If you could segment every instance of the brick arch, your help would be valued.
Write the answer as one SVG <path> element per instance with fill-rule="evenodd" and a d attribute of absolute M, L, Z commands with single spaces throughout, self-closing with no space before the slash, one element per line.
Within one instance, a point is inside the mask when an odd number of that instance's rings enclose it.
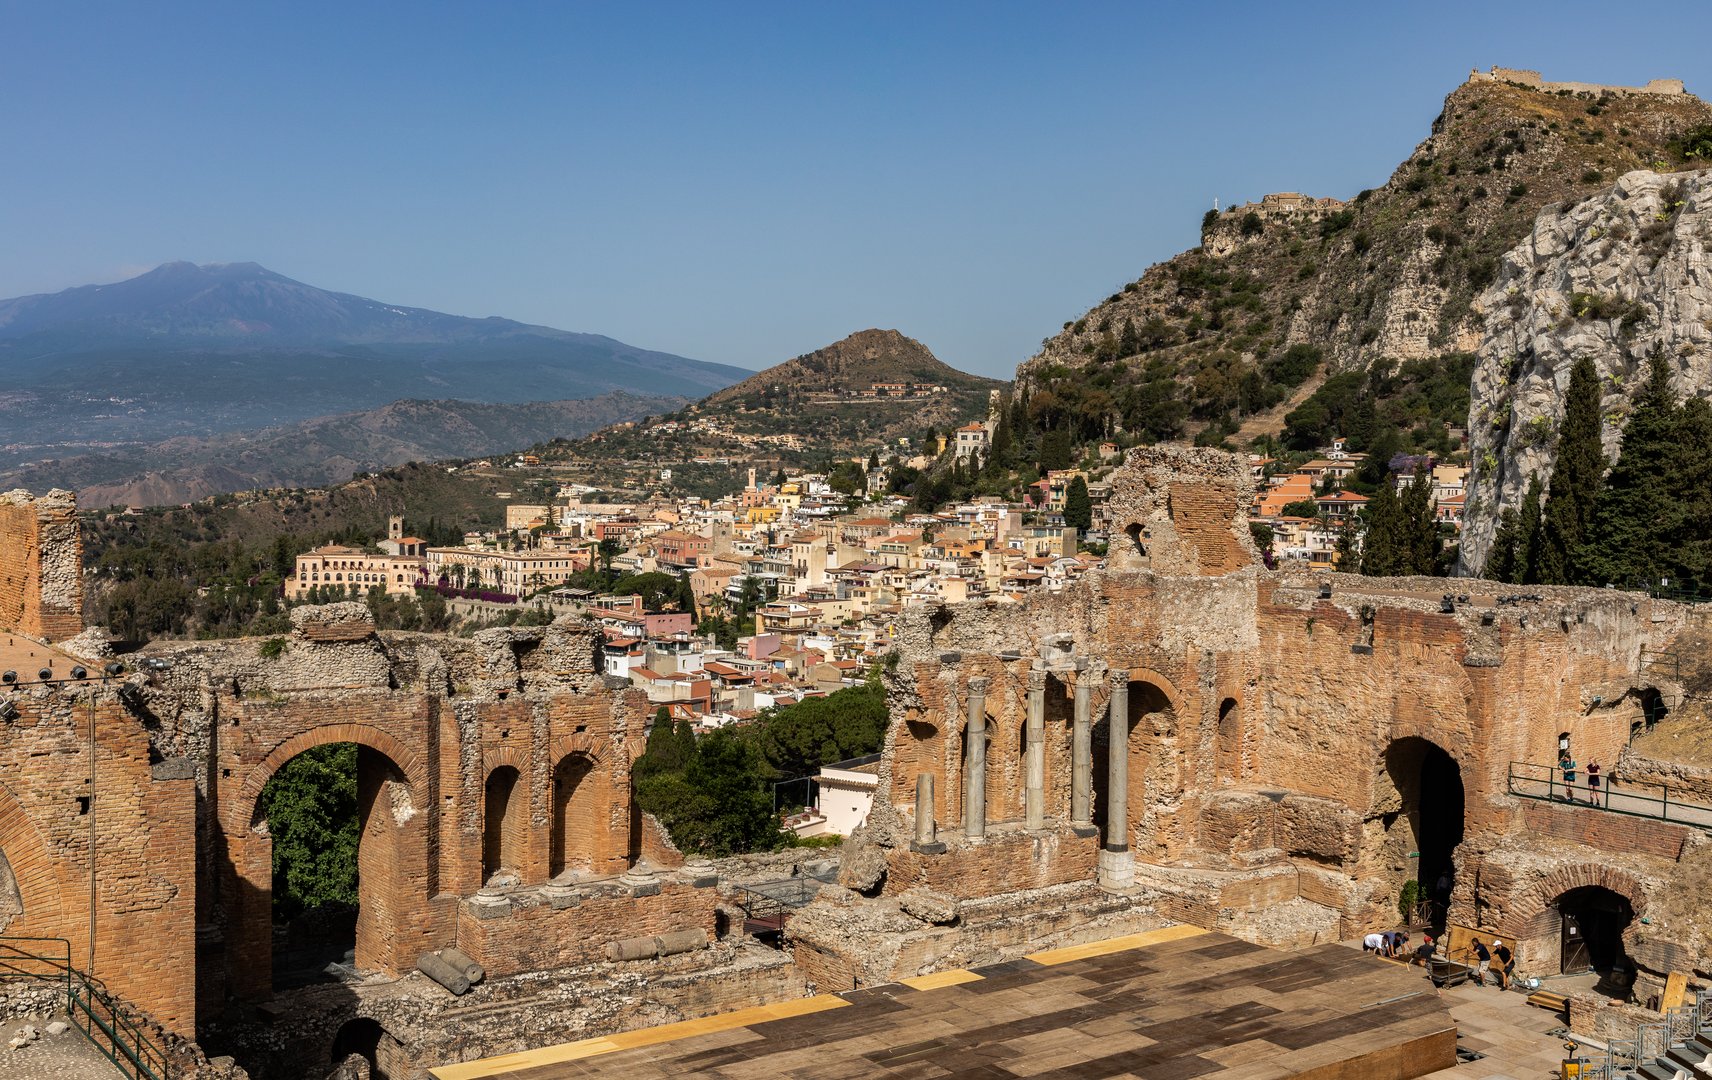
<path fill-rule="evenodd" d="M 1578 888 L 1589 886 L 1603 887 L 1627 899 L 1637 919 L 1647 910 L 1647 897 L 1641 880 L 1624 871 L 1608 865 L 1593 863 L 1577 863 L 1560 867 L 1544 876 L 1530 888 L 1522 893 L 1508 920 L 1513 925 L 1520 926 L 1537 916 L 1566 893 Z"/>
<path fill-rule="evenodd" d="M 4 852 L 18 890 L 22 911 L 13 919 L 9 929 L 16 933 L 19 928 L 26 927 L 38 933 L 62 934 L 65 928 L 61 926 L 62 900 L 68 893 L 68 884 L 64 878 L 62 862 L 52 857 L 40 833 L 9 789 L 0 784 L 0 852 Z"/>
<path fill-rule="evenodd" d="M 1128 671 L 1128 681 L 1132 683 L 1145 683 L 1153 686 L 1164 694 L 1173 711 L 1181 717 L 1182 711 L 1182 696 L 1171 680 L 1158 672 L 1146 667 L 1130 667 Z"/>
<path fill-rule="evenodd" d="M 528 778 L 531 771 L 529 757 L 521 748 L 508 746 L 495 749 L 484 750 L 482 757 L 482 783 L 498 768 L 509 766 L 517 770 L 520 778 Z"/>
<path fill-rule="evenodd" d="M 314 747 L 336 743 L 355 743 L 380 753 L 390 760 L 405 778 L 415 804 L 420 807 L 428 805 L 426 777 L 419 755 L 386 730 L 363 724 L 331 724 L 307 729 L 283 741 L 246 775 L 232 804 L 234 813 L 243 812 L 243 817 L 228 822 L 232 832 L 255 824 L 254 818 L 261 794 L 268 780 L 291 759 Z"/>
<path fill-rule="evenodd" d="M 556 770 L 566 757 L 579 753 L 588 757 L 592 765 L 597 766 L 603 762 L 604 743 L 593 735 L 585 732 L 562 735 L 552 741 L 550 748 L 550 765 Z"/>

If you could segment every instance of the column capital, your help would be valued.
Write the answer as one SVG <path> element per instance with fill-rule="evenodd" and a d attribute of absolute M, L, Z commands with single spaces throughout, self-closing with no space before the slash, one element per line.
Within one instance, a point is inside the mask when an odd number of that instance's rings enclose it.
<path fill-rule="evenodd" d="M 977 675 L 970 677 L 967 681 L 967 689 L 972 694 L 984 694 L 988 688 L 989 680 L 986 676 Z"/>
<path fill-rule="evenodd" d="M 1030 693 L 1045 691 L 1048 672 L 1044 671 L 1029 671 L 1027 681 L 1027 688 Z"/>
<path fill-rule="evenodd" d="M 1131 680 L 1129 670 L 1125 668 L 1113 668 L 1106 673 L 1106 678 L 1111 688 L 1115 690 L 1121 687 L 1126 689 Z"/>

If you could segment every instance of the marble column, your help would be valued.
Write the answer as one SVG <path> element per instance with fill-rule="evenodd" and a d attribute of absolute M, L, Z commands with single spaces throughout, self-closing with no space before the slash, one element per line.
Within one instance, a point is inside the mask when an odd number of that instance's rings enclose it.
<path fill-rule="evenodd" d="M 931 772 L 919 772 L 916 780 L 915 827 L 911 849 L 919 853 L 934 854 L 945 852 L 945 844 L 938 841 L 935 813 L 935 778 Z"/>
<path fill-rule="evenodd" d="M 1105 835 L 1099 861 L 1100 884 L 1109 888 L 1126 888 L 1134 883 L 1133 855 L 1129 845 L 1129 817 L 1127 804 L 1129 743 L 1128 670 L 1112 671 L 1109 676 L 1110 692 L 1108 711 L 1108 760 Z"/>
<path fill-rule="evenodd" d="M 1028 679 L 1025 762 L 1025 825 L 1030 831 L 1045 828 L 1045 699 L 1047 676 L 1045 671 L 1030 671 Z"/>
<path fill-rule="evenodd" d="M 1071 746 L 1071 827 L 1081 835 L 1094 835 L 1092 820 L 1092 780 L 1091 719 L 1092 701 L 1097 673 L 1093 670 L 1079 671 L 1074 693 L 1074 707 Z"/>
<path fill-rule="evenodd" d="M 985 834 L 986 733 L 985 726 L 985 698 L 988 678 L 976 675 L 968 680 L 968 692 L 967 721 L 965 733 L 964 812 L 965 836 L 972 838 L 982 838 Z"/>

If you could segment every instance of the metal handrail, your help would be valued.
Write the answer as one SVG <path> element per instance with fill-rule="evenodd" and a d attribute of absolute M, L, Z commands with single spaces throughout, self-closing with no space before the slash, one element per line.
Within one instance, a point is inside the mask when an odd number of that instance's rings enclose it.
<path fill-rule="evenodd" d="M 165 1053 L 150 1034 L 98 980 L 79 971 L 70 965 L 70 943 L 62 938 L 5 937 L 0 939 L 0 980 L 31 980 L 62 984 L 68 1016 L 75 1027 L 126 1076 L 134 1080 L 170 1080 L 171 1070 Z"/>
<path fill-rule="evenodd" d="M 1712 807 L 1683 800 L 1679 795 L 1673 798 L 1669 785 L 1642 781 L 1615 781 L 1612 775 L 1601 776 L 1601 787 L 1591 789 L 1583 783 L 1568 783 L 1561 768 L 1522 761 L 1510 761 L 1506 789 L 1513 796 L 1668 822 L 1712 831 Z"/>

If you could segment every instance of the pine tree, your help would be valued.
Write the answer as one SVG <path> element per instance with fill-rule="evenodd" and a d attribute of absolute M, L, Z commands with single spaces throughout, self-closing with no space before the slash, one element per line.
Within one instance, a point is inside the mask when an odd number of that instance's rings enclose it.
<path fill-rule="evenodd" d="M 1061 428 L 1054 428 L 1042 437 L 1040 446 L 1039 465 L 1042 472 L 1068 468 L 1071 462 L 1072 446 L 1070 432 Z"/>
<path fill-rule="evenodd" d="M 1548 496 L 1543 512 L 1543 528 L 1538 573 L 1541 584 L 1567 584 L 1577 580 L 1574 556 L 1585 539 L 1606 466 L 1601 444 L 1600 393 L 1596 369 L 1590 357 L 1582 356 L 1572 370 Z"/>
<path fill-rule="evenodd" d="M 1518 554 L 1509 583 L 1539 583 L 1538 568 L 1542 543 L 1542 483 L 1536 475 L 1531 478 L 1518 518 Z"/>
<path fill-rule="evenodd" d="M 1092 507 L 1087 483 L 1083 477 L 1079 475 L 1073 478 L 1066 492 L 1064 508 L 1065 524 L 1074 527 L 1080 532 L 1086 532 L 1092 525 Z"/>

